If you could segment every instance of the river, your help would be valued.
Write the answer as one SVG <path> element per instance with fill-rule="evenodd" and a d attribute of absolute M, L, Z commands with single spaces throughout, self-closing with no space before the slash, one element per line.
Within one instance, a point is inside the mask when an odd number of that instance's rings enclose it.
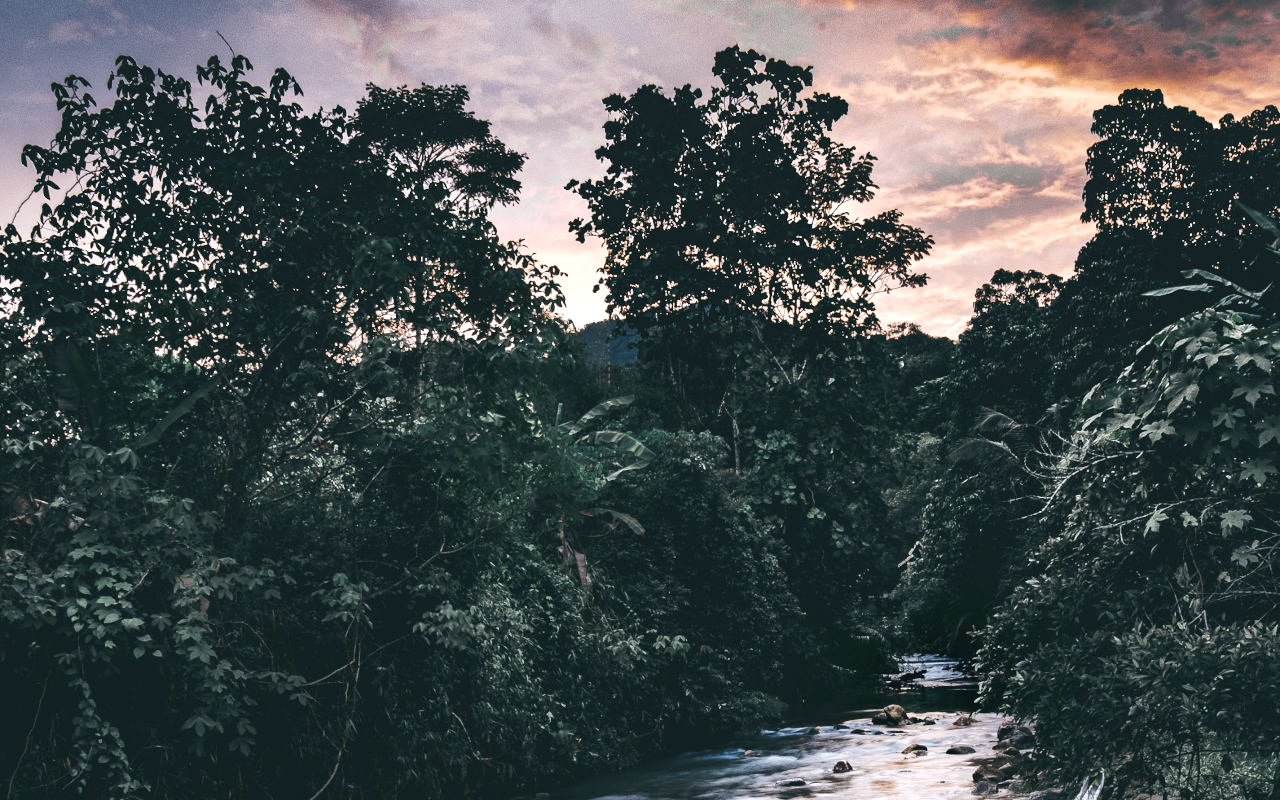
<path fill-rule="evenodd" d="M 956 720 L 972 711 L 976 694 L 975 681 L 959 672 L 954 661 L 934 656 L 914 656 L 903 661 L 903 671 L 924 671 L 924 676 L 902 691 L 885 690 L 867 698 L 866 705 L 773 730 L 765 730 L 730 747 L 685 753 L 612 775 L 601 776 L 551 793 L 553 800 L 755 800 L 759 798 L 903 798 L 907 800 L 937 800 L 972 797 L 974 759 L 991 755 L 1001 717 L 993 714 L 975 714 L 970 725 L 955 725 Z M 895 728 L 871 724 L 870 717 L 890 702 L 903 705 L 914 718 L 928 720 Z M 974 748 L 974 754 L 946 754 L 946 750 L 958 744 Z M 907 755 L 902 750 L 916 744 L 927 747 L 925 755 Z M 848 761 L 852 771 L 835 773 L 833 769 L 837 761 Z"/>

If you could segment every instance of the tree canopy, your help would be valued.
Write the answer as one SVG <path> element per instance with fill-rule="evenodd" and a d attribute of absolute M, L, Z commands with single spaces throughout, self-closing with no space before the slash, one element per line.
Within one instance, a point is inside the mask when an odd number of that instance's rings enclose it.
<path fill-rule="evenodd" d="M 728 323 L 745 332 L 750 324 L 782 323 L 820 332 L 861 331 L 874 324 L 873 295 L 895 286 L 919 286 L 925 279 L 910 268 L 930 250 L 931 238 L 902 222 L 898 211 L 887 211 L 862 220 L 852 217 L 852 205 L 870 200 L 876 187 L 870 180 L 874 158 L 832 139 L 832 127 L 849 112 L 847 101 L 825 93 L 804 94 L 812 84 L 812 71 L 733 46 L 718 53 L 712 72 L 720 83 L 706 94 L 687 85 L 669 95 L 649 84 L 628 97 L 613 94 L 604 101 L 611 116 L 598 157 L 609 165 L 603 178 L 568 184 L 587 201 L 592 217 L 570 224 L 580 240 L 591 234 L 604 240 L 608 255 L 600 286 L 607 290 L 608 307 L 646 337 L 662 326 L 698 327 L 700 320 Z"/>

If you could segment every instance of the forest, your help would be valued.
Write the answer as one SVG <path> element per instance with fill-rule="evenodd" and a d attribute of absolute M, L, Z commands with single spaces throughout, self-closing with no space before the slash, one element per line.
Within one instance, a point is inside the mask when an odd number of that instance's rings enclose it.
<path fill-rule="evenodd" d="M 910 651 L 963 656 L 982 678 L 982 707 L 1035 725 L 1040 780 L 1067 787 L 1105 770 L 1107 797 L 1280 799 L 1280 406 L 1271 372 L 1280 352 L 1280 113 L 1274 105 L 1214 123 L 1148 89 L 1131 89 L 1095 112 L 1082 215 L 1097 228 L 1066 279 L 1034 265 L 995 265 L 957 341 L 877 320 L 876 298 L 921 287 L 932 237 L 899 212 L 859 213 L 875 192 L 873 156 L 833 138 L 849 102 L 813 89 L 813 70 L 732 46 L 718 53 L 704 88 L 647 86 L 606 98 L 598 173 L 569 183 L 589 214 L 563 223 L 607 254 L 599 280 L 612 319 L 577 330 L 562 317 L 561 271 L 498 236 L 490 212 L 520 200 L 522 155 L 496 138 L 462 86 L 370 87 L 354 109 L 303 110 L 298 82 L 282 69 L 263 80 L 244 56 L 212 57 L 186 78 L 119 57 L 103 85 L 73 75 L 52 87 L 61 122 L 49 143 L 23 149 L 39 219 L 28 231 L 10 223 L 0 241 L 0 782 L 12 798 L 501 798 L 538 791 L 845 702 Z"/>

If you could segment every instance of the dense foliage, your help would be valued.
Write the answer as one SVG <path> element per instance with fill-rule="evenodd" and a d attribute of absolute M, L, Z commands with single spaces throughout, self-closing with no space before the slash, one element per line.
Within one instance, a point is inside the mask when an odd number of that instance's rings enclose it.
<path fill-rule="evenodd" d="M 601 284 L 618 319 L 572 336 L 560 318 L 559 272 L 497 236 L 489 212 L 518 198 L 523 160 L 470 111 L 465 87 L 369 88 L 354 110 L 304 111 L 284 70 L 258 86 L 244 57 L 199 66 L 196 83 L 119 58 L 100 106 L 78 76 L 53 86 L 62 124 L 49 146 L 25 148 L 41 213 L 29 233 L 8 226 L 0 243 L 0 689 L 0 748 L 10 797 L 489 796 L 535 788 L 727 736 L 795 710 L 837 705 L 888 666 L 887 642 L 977 656 L 987 673 L 986 700 L 1034 723 L 1045 779 L 1073 780 L 1105 767 L 1111 792 L 1276 799 L 1280 794 L 1279 705 L 1280 410 L 1272 376 L 1280 348 L 1280 302 L 1271 285 L 1280 256 L 1280 112 L 1271 107 L 1213 125 L 1150 90 L 1130 90 L 1096 114 L 1083 215 L 1099 227 L 1067 280 L 1032 269 L 994 271 L 957 342 L 875 321 L 874 295 L 924 283 L 914 268 L 932 242 L 893 210 L 859 220 L 852 209 L 873 196 L 872 158 L 830 138 L 848 103 L 811 90 L 812 71 L 732 46 L 717 55 L 712 90 L 644 88 L 605 99 L 604 176 L 571 184 L 591 213 L 570 228 L 607 246 Z"/>
<path fill-rule="evenodd" d="M 1084 218 L 1099 226 L 1068 280 L 1000 270 L 977 293 L 974 318 L 959 339 L 948 373 L 930 384 L 941 408 L 914 423 L 928 445 L 908 454 L 918 476 L 890 494 L 891 502 L 920 506 L 918 542 L 904 562 L 903 580 L 895 593 L 904 630 L 915 641 L 978 657 L 987 675 L 986 700 L 1036 724 L 1041 768 L 1056 780 L 1078 780 L 1103 768 L 1116 798 L 1140 791 L 1180 797 L 1272 798 L 1280 794 L 1279 732 L 1256 710 L 1276 703 L 1277 671 L 1275 484 L 1277 452 L 1272 364 L 1277 343 L 1275 295 L 1269 289 L 1276 265 L 1280 115 L 1273 106 L 1214 126 L 1186 108 L 1167 108 L 1159 91 L 1131 90 L 1095 115 L 1096 144 L 1088 152 Z"/>
<path fill-rule="evenodd" d="M 0 736 L 13 796 L 315 796 L 365 792 L 451 797 L 510 789 L 618 765 L 687 740 L 721 734 L 779 712 L 784 658 L 802 662 L 804 644 L 788 634 L 793 606 L 770 533 L 725 484 L 722 442 L 652 433 L 657 452 L 604 423 L 628 403 L 584 396 L 561 321 L 556 273 L 495 236 L 487 210 L 516 198 L 522 156 L 505 148 L 467 109 L 464 88 L 370 89 L 355 111 L 305 112 L 288 98 L 300 90 L 284 71 L 256 86 L 245 58 L 201 66 L 197 85 L 121 58 L 109 80 L 112 101 L 99 107 L 80 77 L 55 86 L 63 123 L 51 145 L 24 150 L 46 204 L 29 234 L 8 228 L 3 245 L 3 542 L 0 659 L 8 724 Z M 700 547 L 698 565 L 733 564 L 736 572 L 673 569 L 670 549 Z M 653 485 L 625 483 L 659 453 Z M 683 499 L 674 514 L 666 492 L 678 483 Z"/>
<path fill-rule="evenodd" d="M 606 165 L 604 177 L 568 184 L 587 201 L 591 218 L 570 224 L 579 237 L 599 236 L 608 251 L 601 283 L 609 306 L 638 337 L 639 369 L 650 385 L 667 385 L 673 400 L 666 424 L 715 434 L 726 440 L 754 515 L 778 537 L 778 557 L 803 614 L 797 621 L 816 648 L 809 660 L 793 666 L 790 683 L 803 699 L 842 683 L 829 669 L 874 664 L 873 649 L 859 643 L 873 597 L 894 583 L 886 552 L 896 555 L 902 540 L 889 530 L 882 490 L 887 408 L 879 396 L 888 364 L 887 352 L 870 336 L 877 328 L 872 300 L 877 293 L 925 282 L 911 267 L 928 252 L 932 240 L 892 210 L 858 220 L 852 209 L 873 196 L 872 158 L 832 139 L 829 131 L 849 110 L 844 99 L 810 91 L 812 71 L 732 46 L 717 55 L 713 72 L 719 83 L 707 93 L 686 85 L 669 94 L 649 84 L 629 96 L 606 97 L 605 145 L 596 154 Z M 860 598 L 861 602 L 831 604 L 832 594 Z"/>
<path fill-rule="evenodd" d="M 1044 515 L 1054 523 L 1028 565 L 1019 570 L 1026 582 L 1013 593 L 984 636 L 983 658 L 1016 714 L 1037 720 L 1040 740 L 1073 778 L 1105 766 L 1119 786 L 1174 788 L 1185 796 L 1272 797 L 1280 771 L 1275 715 L 1256 713 L 1280 700 L 1280 674 L 1274 666 L 1280 647 L 1280 620 L 1276 620 L 1277 574 L 1277 411 L 1271 374 L 1280 339 L 1274 319 L 1249 324 L 1227 311 L 1192 315 L 1157 334 L 1118 380 L 1108 383 L 1085 404 L 1092 415 L 1079 425 L 1053 466 Z"/>

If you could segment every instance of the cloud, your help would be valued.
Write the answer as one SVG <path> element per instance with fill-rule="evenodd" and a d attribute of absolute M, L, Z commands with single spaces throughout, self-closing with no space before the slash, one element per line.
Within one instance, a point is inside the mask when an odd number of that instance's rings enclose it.
<path fill-rule="evenodd" d="M 530 0 L 476 4 L 467 0 L 285 0 L 262 28 L 277 31 L 288 25 L 308 35 L 290 49 L 326 77 L 310 96 L 351 105 L 365 81 L 468 85 L 473 108 L 505 143 L 528 155 L 521 203 L 494 214 L 503 236 L 524 239 L 541 258 L 566 268 L 571 316 L 582 324 L 603 314 L 603 295 L 589 292 L 604 256 L 597 242 L 577 244 L 565 229 L 568 220 L 585 212 L 578 199 L 562 190 L 566 180 L 601 174 L 593 153 L 602 142 L 600 98 L 612 92 L 630 93 L 642 84 L 710 86 L 714 51 L 734 42 L 813 69 L 817 88 L 849 99 L 852 113 L 836 127 L 835 137 L 879 158 L 873 179 L 882 187 L 875 201 L 850 211 L 860 217 L 894 207 L 936 239 L 935 251 L 920 265 L 932 278 L 924 290 L 895 292 L 883 301 L 884 319 L 913 319 L 932 332 L 956 334 L 970 315 L 973 292 L 998 266 L 1067 273 L 1093 229 L 1079 221 L 1091 113 L 1132 85 L 1160 86 L 1172 103 L 1186 104 L 1206 114 L 1243 113 L 1273 100 L 1273 84 L 1259 77 L 1272 57 L 1263 40 L 1280 34 L 1271 6 L 1234 0 L 942 0 L 926 4 L 904 0 Z"/>
<path fill-rule="evenodd" d="M 608 37 L 597 31 L 591 31 L 579 25 L 566 25 L 555 22 L 547 13 L 535 12 L 530 15 L 530 27 L 550 43 L 575 55 L 585 64 L 594 68 L 607 63 L 609 41 Z"/>
<path fill-rule="evenodd" d="M 80 20 L 64 20 L 52 24 L 49 29 L 48 36 L 49 42 L 53 44 L 85 43 L 90 42 L 92 38 L 84 22 Z"/>
<path fill-rule="evenodd" d="M 422 24 L 412 8 L 396 0 L 303 0 L 303 4 L 338 25 L 343 32 L 354 44 L 360 60 L 375 67 L 380 74 L 396 82 L 407 83 L 409 71 L 399 52 L 401 41 L 406 34 L 432 33 L 432 26 Z"/>
<path fill-rule="evenodd" d="M 992 33 L 992 29 L 987 27 L 977 27 L 962 25 L 951 25 L 946 27 L 919 32 L 902 38 L 901 41 L 905 44 L 919 44 L 934 41 L 955 41 L 963 39 L 984 39 Z"/>

